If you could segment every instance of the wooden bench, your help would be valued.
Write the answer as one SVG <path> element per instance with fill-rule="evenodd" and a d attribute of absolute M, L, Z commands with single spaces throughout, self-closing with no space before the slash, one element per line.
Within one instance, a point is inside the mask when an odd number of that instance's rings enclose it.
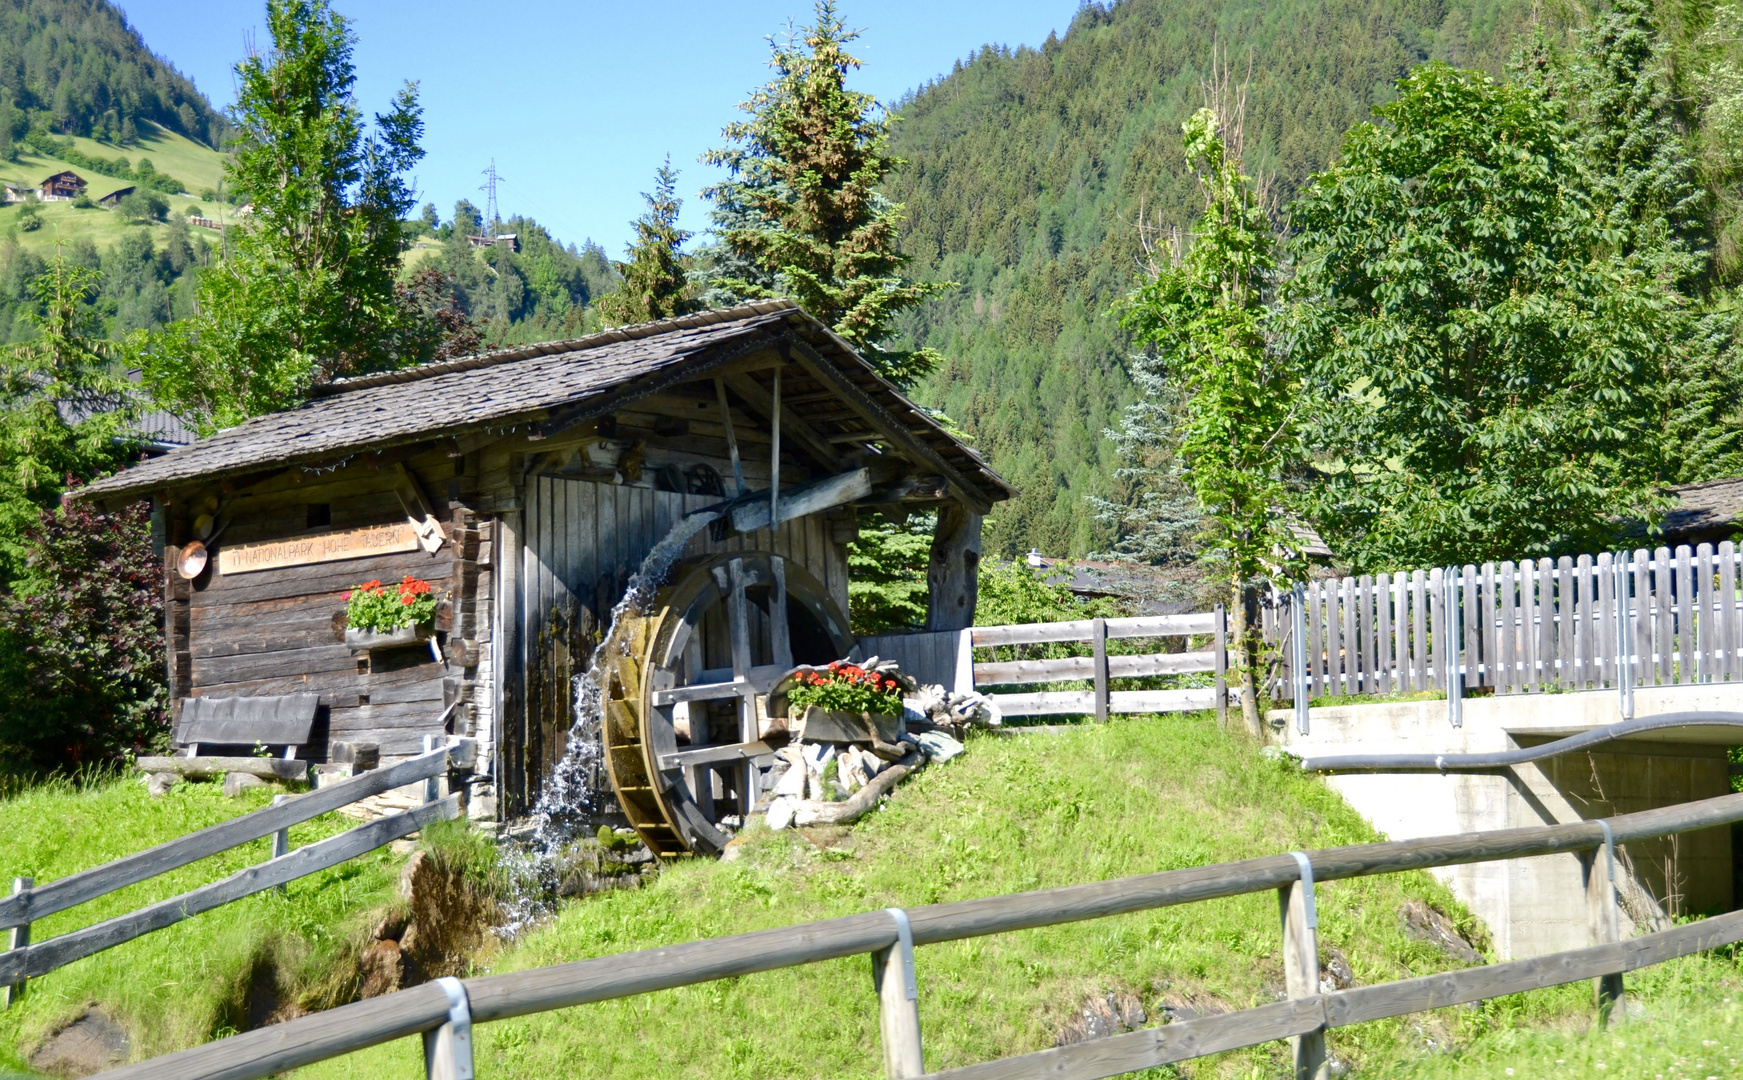
<path fill-rule="evenodd" d="M 318 705 L 318 694 L 297 694 L 241 697 L 194 697 L 183 699 L 178 741 L 186 747 L 186 758 L 199 757 L 200 746 L 283 747 L 282 757 L 286 760 L 294 759 L 297 750 L 309 741 Z"/>

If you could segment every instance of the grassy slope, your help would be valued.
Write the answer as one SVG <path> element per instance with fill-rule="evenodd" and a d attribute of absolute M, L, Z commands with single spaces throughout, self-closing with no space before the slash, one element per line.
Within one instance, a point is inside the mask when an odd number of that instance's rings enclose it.
<path fill-rule="evenodd" d="M 739 861 L 677 865 L 652 887 L 571 905 L 503 957 L 494 970 L 523 968 L 897 905 L 908 906 L 1094 880 L 1289 850 L 1372 840 L 1376 834 L 1318 781 L 1283 772 L 1199 717 L 1132 719 L 1062 735 L 975 741 L 966 757 L 923 773 L 880 812 L 833 845 L 758 830 Z M 1164 995 L 1213 996 L 1236 1008 L 1270 1000 L 1281 984 L 1275 899 L 1267 894 L 921 949 L 918 958 L 928 1068 L 946 1067 L 1051 1045 L 1054 1031 L 1090 993 L 1124 989 L 1136 993 L 1153 1016 Z M 481 1027 L 477 1036 L 481 1076 L 609 1075 L 613 1077 L 872 1076 L 878 1072 L 875 1005 L 864 960 L 855 958 Z M 1364 984 L 1446 968 L 1442 954 L 1401 934 L 1398 912 L 1415 895 L 1457 911 L 1447 891 L 1424 873 L 1323 885 L 1319 895 L 1323 942 L 1342 949 Z M 1337 1054 L 1358 1064 L 1387 1062 L 1502 1016 L 1553 1015 L 1581 1005 L 1590 991 L 1576 987 L 1474 1012 L 1374 1025 L 1332 1038 Z M 418 1072 L 418 1048 L 407 1040 L 304 1071 L 308 1077 L 410 1077 Z M 1195 1075 L 1278 1073 L 1282 1048 L 1232 1054 Z"/>
<path fill-rule="evenodd" d="M 270 891 L 183 922 L 32 981 L 22 1006 L 0 1012 L 0 1072 L 18 1066 L 46 1032 L 78 1015 L 88 1003 L 99 1002 L 128 1029 L 136 1047 L 149 1056 L 208 1040 L 241 1025 L 235 1008 L 259 961 L 267 959 L 288 970 L 319 968 L 349 930 L 349 920 L 391 898 L 399 861 L 385 850 L 289 885 L 284 896 Z M 215 783 L 180 785 L 163 799 L 150 798 L 139 781 L 125 778 L 78 790 L 62 783 L 39 787 L 0 801 L 0 877 L 29 874 L 43 883 L 188 833 L 266 804 L 269 795 L 257 790 L 238 800 L 225 799 Z M 37 941 L 127 912 L 206 883 L 270 857 L 270 840 L 263 839 L 50 917 L 32 926 Z M 290 830 L 296 848 L 356 824 L 351 820 L 329 815 Z"/>
<path fill-rule="evenodd" d="M 86 155 L 111 159 L 123 155 L 135 164 L 148 157 L 158 171 L 173 177 L 184 185 L 188 194 L 166 196 L 173 212 L 198 205 L 213 217 L 221 209 L 215 202 L 199 198 L 200 191 L 217 188 L 222 175 L 223 155 L 181 135 L 147 123 L 148 132 L 137 146 L 122 149 L 83 138 L 74 138 L 77 149 Z M 127 230 L 137 228 L 107 208 L 77 209 L 70 202 L 39 203 L 41 227 L 28 233 L 14 228 L 21 206 L 0 206 L 0 235 L 14 234 L 21 245 L 46 256 L 57 245 L 88 237 L 100 250 L 113 246 Z M 70 168 L 86 179 L 93 199 L 132 183 L 23 149 L 17 162 L 0 161 L 0 182 L 36 184 L 49 175 Z M 214 231 L 194 229 L 215 244 L 219 235 Z M 152 226 L 161 234 L 168 226 Z"/>

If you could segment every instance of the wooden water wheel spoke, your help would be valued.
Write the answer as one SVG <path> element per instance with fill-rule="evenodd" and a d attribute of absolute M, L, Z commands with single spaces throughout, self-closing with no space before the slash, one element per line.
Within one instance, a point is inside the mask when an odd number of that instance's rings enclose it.
<path fill-rule="evenodd" d="M 668 855 L 675 843 L 685 851 L 715 852 L 730 838 L 720 823 L 729 815 L 744 821 L 755 806 L 761 776 L 773 749 L 760 739 L 758 700 L 794 662 L 822 663 L 845 656 L 853 644 L 845 619 L 822 585 L 802 567 L 769 553 L 718 556 L 678 569 L 645 616 L 625 619 L 612 650 L 614 699 L 608 707 L 606 762 L 627 816 L 653 849 Z"/>

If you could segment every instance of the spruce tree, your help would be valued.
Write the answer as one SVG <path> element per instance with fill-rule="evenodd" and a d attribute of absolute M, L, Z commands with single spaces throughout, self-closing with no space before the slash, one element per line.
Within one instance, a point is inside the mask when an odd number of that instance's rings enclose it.
<path fill-rule="evenodd" d="M 910 282 L 899 273 L 906 260 L 897 247 L 902 208 L 877 190 L 888 174 L 902 163 L 887 152 L 892 120 L 872 96 L 846 88 L 847 74 L 861 65 L 846 49 L 858 34 L 845 28 L 833 0 L 817 0 L 814 23 L 773 48 L 774 79 L 740 106 L 749 117 L 722 130 L 729 145 L 705 154 L 703 161 L 727 168 L 730 179 L 706 192 L 729 225 L 720 236 L 729 255 L 709 283 L 715 294 L 746 298 L 785 293 L 850 343 L 892 381 L 907 387 L 936 365 L 936 352 L 892 349 L 885 343 L 891 318 L 948 286 Z M 733 273 L 735 258 L 756 271 L 739 277 Z"/>
<path fill-rule="evenodd" d="M 617 325 L 657 320 L 696 311 L 699 305 L 691 298 L 681 247 L 691 236 L 676 224 L 682 203 L 675 193 L 677 176 L 668 159 L 656 173 L 655 191 L 642 193 L 648 210 L 634 222 L 637 240 L 628 248 L 629 262 L 616 264 L 623 281 L 619 289 L 599 300 L 600 313 L 607 322 Z"/>
<path fill-rule="evenodd" d="M 1728 353 L 1737 328 L 1728 304 L 1700 310 L 1711 267 L 1708 229 L 1709 193 L 1696 182 L 1697 168 L 1671 92 L 1670 47 L 1661 34 L 1649 0 L 1620 0 L 1576 35 L 1577 46 L 1562 65 L 1561 87 L 1538 84 L 1545 93 L 1564 92 L 1586 197 L 1606 240 L 1599 248 L 1647 266 L 1672 304 L 1659 328 L 1666 345 L 1659 362 L 1666 393 L 1663 400 L 1666 480 L 1690 482 L 1743 471 L 1743 430 L 1739 426 L 1743 382 Z"/>

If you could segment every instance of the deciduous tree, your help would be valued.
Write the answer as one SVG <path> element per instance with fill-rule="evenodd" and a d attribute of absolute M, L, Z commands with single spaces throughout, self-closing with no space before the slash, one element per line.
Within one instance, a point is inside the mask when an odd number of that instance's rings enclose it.
<path fill-rule="evenodd" d="M 1197 171 L 1205 206 L 1190 238 L 1161 257 L 1148 279 L 1123 302 L 1121 321 L 1155 351 L 1139 369 L 1162 374 L 1182 397 L 1177 451 L 1185 466 L 1184 477 L 1204 516 L 1205 557 L 1215 563 L 1229 591 L 1244 721 L 1254 738 L 1262 735 L 1255 672 L 1262 647 L 1255 619 L 1254 590 L 1261 577 L 1281 584 L 1291 575 L 1288 552 L 1295 542 L 1278 514 L 1287 500 L 1284 477 L 1297 452 L 1295 416 L 1300 384 L 1287 360 L 1270 346 L 1266 304 L 1276 266 L 1276 243 L 1262 203 L 1242 168 L 1240 110 L 1236 96 L 1222 91 L 1183 125 L 1186 160 Z"/>
<path fill-rule="evenodd" d="M 353 34 L 349 22 L 321 0 L 267 0 L 267 24 L 274 46 L 237 64 L 238 101 L 230 113 L 240 133 L 225 175 L 232 190 L 250 205 L 222 263 L 200 275 L 198 314 L 171 327 L 155 344 L 147 372 L 159 397 L 205 432 L 296 403 L 311 384 L 339 375 L 388 368 L 427 359 L 435 339 L 407 325 L 427 318 L 421 307 L 404 303 L 396 285 L 402 247 L 401 220 L 415 202 L 405 173 L 421 158 L 422 119 L 415 83 L 406 83 L 368 134 L 354 93 Z"/>
<path fill-rule="evenodd" d="M 1293 208 L 1295 277 L 1288 341 L 1310 380 L 1305 435 L 1320 470 L 1308 505 L 1332 548 L 1362 570 L 1599 550 L 1612 536 L 1619 516 L 1649 513 L 1666 472 L 1663 383 L 1695 329 L 1687 298 L 1665 279 L 1661 236 L 1620 227 L 1628 213 L 1601 206 L 1559 98 L 1539 87 L 1430 63 L 1400 80 L 1398 99 L 1377 109 L 1383 123 L 1361 125 L 1348 134 L 1339 163 L 1315 177 Z"/>

